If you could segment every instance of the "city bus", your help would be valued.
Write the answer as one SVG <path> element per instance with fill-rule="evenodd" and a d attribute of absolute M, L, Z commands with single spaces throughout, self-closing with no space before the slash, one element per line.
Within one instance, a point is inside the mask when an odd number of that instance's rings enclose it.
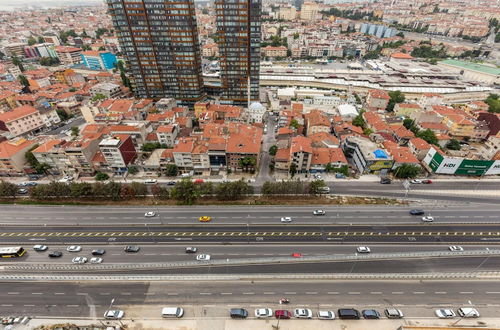
<path fill-rule="evenodd" d="M 26 252 L 26 250 L 22 247 L 0 247 L 0 257 L 3 258 L 22 257 Z"/>

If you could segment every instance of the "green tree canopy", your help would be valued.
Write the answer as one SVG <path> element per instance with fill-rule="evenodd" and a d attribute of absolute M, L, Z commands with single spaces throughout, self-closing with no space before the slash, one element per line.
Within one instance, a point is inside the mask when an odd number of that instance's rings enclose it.
<path fill-rule="evenodd" d="M 415 136 L 421 138 L 430 144 L 437 145 L 438 145 L 438 140 L 435 134 L 432 130 L 428 129 L 419 131 L 414 135 L 417 135 Z"/>
<path fill-rule="evenodd" d="M 171 196 L 175 199 L 181 204 L 192 205 L 199 198 L 201 194 L 196 184 L 192 180 L 185 178 L 176 184 L 171 191 Z"/>
<path fill-rule="evenodd" d="M 290 123 L 289 127 L 293 128 L 297 130 L 299 128 L 299 124 L 297 120 L 296 119 L 292 119 L 290 122 Z"/>
<path fill-rule="evenodd" d="M 101 172 L 97 172 L 95 176 L 95 180 L 98 181 L 105 181 L 109 179 L 109 175 L 105 173 Z"/>
<path fill-rule="evenodd" d="M 269 148 L 269 153 L 271 156 L 275 156 L 277 152 L 278 148 L 276 145 L 274 145 Z"/>
<path fill-rule="evenodd" d="M 411 164 L 402 164 L 395 169 L 394 174 L 396 178 L 414 178 L 420 174 L 421 170 L 419 166 Z"/>
<path fill-rule="evenodd" d="M 455 139 L 451 139 L 446 145 L 446 148 L 452 150 L 460 150 L 461 148 L 460 142 L 459 141 Z"/>
<path fill-rule="evenodd" d="M 29 46 L 31 46 L 35 44 L 36 43 L 36 39 L 32 36 L 30 37 L 29 37 L 27 41 Z"/>
<path fill-rule="evenodd" d="M 392 112 L 394 109 L 395 104 L 399 103 L 403 103 L 405 100 L 405 96 L 401 91 L 397 90 L 395 91 L 391 91 L 388 93 L 390 98 L 389 102 L 386 108 L 387 111 Z"/>
<path fill-rule="evenodd" d="M 172 177 L 174 177 L 178 175 L 179 171 L 177 165 L 173 164 L 167 164 L 165 171 L 166 175 Z"/>
<path fill-rule="evenodd" d="M 485 103 L 487 103 L 489 107 L 488 111 L 492 113 L 500 113 L 500 104 L 499 95 L 495 94 L 490 94 L 486 100 L 485 99 Z"/>
<path fill-rule="evenodd" d="M 106 96 L 100 93 L 95 94 L 91 99 L 92 102 L 100 101 L 106 99 Z"/>

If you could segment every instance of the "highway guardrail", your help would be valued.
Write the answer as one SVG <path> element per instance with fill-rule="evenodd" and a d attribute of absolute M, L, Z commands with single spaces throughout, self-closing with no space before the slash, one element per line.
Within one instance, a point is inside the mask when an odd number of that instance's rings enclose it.
<path fill-rule="evenodd" d="M 181 261 L 167 262 L 145 263 L 120 263 L 98 264 L 55 264 L 35 263 L 3 264 L 3 271 L 45 271 L 50 272 L 63 271 L 67 272 L 129 270 L 164 269 L 189 268 L 212 266 L 232 266 L 258 264 L 278 264 L 301 263 L 324 262 L 363 261 L 397 259 L 434 258 L 459 257 L 492 256 L 500 256 L 500 250 L 485 249 L 483 250 L 471 250 L 455 252 L 447 251 L 411 252 L 387 253 L 370 253 L 346 255 L 329 255 L 293 257 L 242 258 L 228 259 L 214 259 L 207 261 Z"/>

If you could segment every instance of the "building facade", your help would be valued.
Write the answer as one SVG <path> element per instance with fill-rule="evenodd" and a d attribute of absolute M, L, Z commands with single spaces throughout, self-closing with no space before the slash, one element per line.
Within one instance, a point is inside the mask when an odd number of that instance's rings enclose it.
<path fill-rule="evenodd" d="M 137 97 L 159 99 L 165 97 L 174 97 L 186 105 L 192 105 L 203 97 L 203 84 L 201 68 L 201 58 L 194 4 L 194 0 L 182 0 L 174 2 L 165 0 L 154 1 L 140 0 L 107 0 L 109 11 L 131 74 L 135 93 Z"/>
<path fill-rule="evenodd" d="M 115 66 L 117 59 L 115 55 L 109 52 L 105 51 L 85 51 L 81 53 L 82 63 L 88 68 L 92 70 L 112 70 Z"/>
<path fill-rule="evenodd" d="M 261 0 L 215 0 L 217 33 L 219 46 L 219 57 L 221 69 L 221 80 L 222 88 L 221 103 L 226 103 L 238 105 L 248 105 L 250 102 L 259 100 L 259 79 L 260 57 L 261 29 Z"/>

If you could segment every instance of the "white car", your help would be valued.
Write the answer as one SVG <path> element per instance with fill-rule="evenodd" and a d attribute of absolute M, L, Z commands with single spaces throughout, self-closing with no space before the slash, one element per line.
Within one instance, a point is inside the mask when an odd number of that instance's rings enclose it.
<path fill-rule="evenodd" d="M 273 316 L 273 312 L 272 309 L 268 308 L 258 308 L 260 309 L 255 309 L 255 317 L 260 318 L 272 317 Z"/>
<path fill-rule="evenodd" d="M 422 217 L 422 221 L 425 222 L 433 222 L 434 220 L 435 219 L 431 216 L 430 215 Z"/>
<path fill-rule="evenodd" d="M 442 319 L 453 318 L 456 316 L 455 312 L 451 309 L 436 309 L 435 312 L 435 314 L 437 317 Z"/>
<path fill-rule="evenodd" d="M 33 248 L 35 251 L 40 252 L 46 251 L 49 248 L 45 245 L 34 245 Z"/>
<path fill-rule="evenodd" d="M 98 264 L 102 263 L 103 259 L 99 257 L 93 257 L 90 259 L 90 263 L 97 264 Z"/>
<path fill-rule="evenodd" d="M 312 311 L 309 309 L 302 308 L 298 308 L 294 310 L 294 317 L 297 318 L 305 318 L 309 319 L 312 318 Z"/>
<path fill-rule="evenodd" d="M 409 182 L 412 184 L 421 184 L 423 183 L 422 180 L 416 179 L 414 179 Z"/>
<path fill-rule="evenodd" d="M 332 320 L 335 319 L 335 315 L 333 311 L 318 311 L 317 315 L 318 317 L 318 319 L 328 320 Z"/>
<path fill-rule="evenodd" d="M 365 246 L 361 246 L 357 248 L 357 252 L 360 253 L 370 253 L 371 251 L 369 247 Z"/>
<path fill-rule="evenodd" d="M 152 211 L 148 212 L 146 212 L 144 216 L 147 217 L 155 217 L 156 215 L 156 213 Z"/>
<path fill-rule="evenodd" d="M 68 248 L 67 246 L 67 251 L 70 252 L 80 252 L 82 250 L 81 246 L 69 246 Z"/>
<path fill-rule="evenodd" d="M 79 256 L 81 257 L 76 257 L 72 259 L 72 262 L 78 264 L 83 264 L 87 262 L 89 260 L 85 257 L 83 257 Z"/>
<path fill-rule="evenodd" d="M 314 210 L 313 213 L 313 215 L 316 215 L 321 216 L 326 214 L 327 213 L 323 210 Z"/>
<path fill-rule="evenodd" d="M 322 176 L 318 174 L 316 174 L 315 173 L 314 178 L 319 180 L 320 178 L 321 180 Z"/>
<path fill-rule="evenodd" d="M 65 177 L 60 179 L 57 181 L 60 183 L 68 183 L 72 180 L 70 180 Z"/>
<path fill-rule="evenodd" d="M 459 252 L 464 251 L 463 247 L 459 246 L 449 246 L 449 250 L 453 252 Z"/>
<path fill-rule="evenodd" d="M 281 222 L 286 223 L 292 222 L 292 221 L 291 217 L 282 217 L 281 220 Z"/>
<path fill-rule="evenodd" d="M 201 261 L 209 261 L 211 258 L 211 256 L 207 254 L 200 254 L 196 256 L 196 260 Z"/>
<path fill-rule="evenodd" d="M 478 311 L 474 308 L 466 307 L 462 307 L 464 308 L 459 308 L 457 311 L 460 316 L 464 318 L 478 318 L 480 315 Z"/>
<path fill-rule="evenodd" d="M 104 314 L 104 318 L 107 319 L 114 319 L 112 320 L 122 319 L 124 316 L 124 311 L 120 310 L 109 310 Z"/>

